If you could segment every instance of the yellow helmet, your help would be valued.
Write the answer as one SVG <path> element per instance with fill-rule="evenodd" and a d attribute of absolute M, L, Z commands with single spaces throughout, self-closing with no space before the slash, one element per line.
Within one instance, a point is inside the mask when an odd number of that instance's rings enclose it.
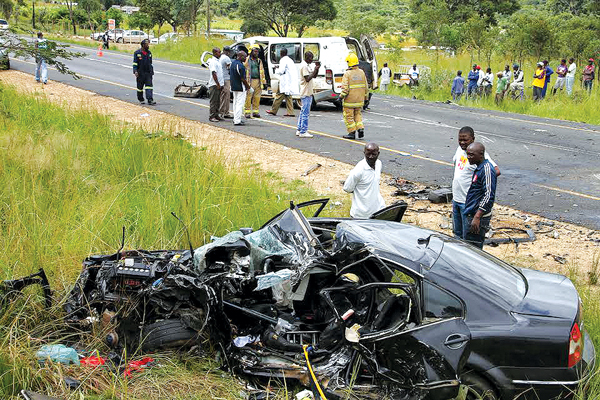
<path fill-rule="evenodd" d="M 350 53 L 346 58 L 346 60 L 345 60 L 348 64 L 349 67 L 357 66 L 359 63 L 359 61 L 357 55 L 353 53 Z"/>

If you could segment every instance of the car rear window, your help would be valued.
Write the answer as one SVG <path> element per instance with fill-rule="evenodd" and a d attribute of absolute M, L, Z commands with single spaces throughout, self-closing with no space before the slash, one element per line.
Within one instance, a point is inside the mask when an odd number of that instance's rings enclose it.
<path fill-rule="evenodd" d="M 445 242 L 440 258 L 446 265 L 450 265 L 458 276 L 454 276 L 463 280 L 465 285 L 490 295 L 497 296 L 513 306 L 519 304 L 526 295 L 526 281 L 522 274 L 514 267 L 511 266 L 483 251 L 468 245 L 456 242 Z M 435 263 L 432 269 L 435 269 Z"/>

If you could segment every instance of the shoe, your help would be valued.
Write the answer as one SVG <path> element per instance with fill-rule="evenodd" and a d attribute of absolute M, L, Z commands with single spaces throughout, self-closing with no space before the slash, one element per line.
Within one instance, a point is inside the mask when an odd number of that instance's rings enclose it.
<path fill-rule="evenodd" d="M 358 138 L 361 139 L 364 137 L 364 129 L 358 129 Z"/>
<path fill-rule="evenodd" d="M 156 102 L 152 100 L 148 100 L 148 104 L 151 105 L 156 105 Z"/>
<path fill-rule="evenodd" d="M 301 133 L 298 129 L 295 134 L 297 135 L 295 136 L 300 136 Z"/>
<path fill-rule="evenodd" d="M 313 136 L 313 135 L 307 132 L 303 133 L 301 133 L 297 134 L 298 137 L 305 138 L 312 138 Z"/>
<path fill-rule="evenodd" d="M 346 135 L 341 136 L 346 139 L 354 140 L 356 139 L 355 135 L 355 131 L 351 132 Z"/>
<path fill-rule="evenodd" d="M 276 116 L 276 112 L 275 114 L 272 110 L 267 110 L 266 113 L 270 115 Z"/>
<path fill-rule="evenodd" d="M 251 114 L 246 114 L 243 116 L 247 119 L 251 119 L 252 118 Z"/>
<path fill-rule="evenodd" d="M 284 114 L 284 117 L 295 117 L 295 115 L 293 114 Z"/>
<path fill-rule="evenodd" d="M 143 101 L 139 101 L 140 105 L 144 105 L 145 103 L 145 101 L 141 100 Z"/>
<path fill-rule="evenodd" d="M 223 118 L 226 119 L 233 119 L 234 117 L 228 114 L 226 115 L 224 115 Z"/>
<path fill-rule="evenodd" d="M 208 119 L 210 120 L 208 121 L 213 122 L 220 122 L 220 119 L 213 117 L 212 117 Z"/>
<path fill-rule="evenodd" d="M 242 126 L 246 125 L 245 122 L 242 122 L 238 123 L 234 123 L 235 126 Z"/>
<path fill-rule="evenodd" d="M 258 113 L 254 113 L 253 112 L 252 117 L 257 118 L 261 118 L 260 114 Z"/>
<path fill-rule="evenodd" d="M 220 121 L 223 121 L 225 119 L 220 117 L 215 117 Z"/>

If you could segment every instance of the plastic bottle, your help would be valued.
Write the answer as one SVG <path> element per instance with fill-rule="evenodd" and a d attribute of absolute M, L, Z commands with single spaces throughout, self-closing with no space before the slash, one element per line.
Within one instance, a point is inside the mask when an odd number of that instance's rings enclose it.
<path fill-rule="evenodd" d="M 44 345 L 37 351 L 36 356 L 40 364 L 44 364 L 47 359 L 64 364 L 68 365 L 72 363 L 76 365 L 80 365 L 79 357 L 75 349 L 66 346 L 61 344 L 57 344 L 53 345 Z"/>

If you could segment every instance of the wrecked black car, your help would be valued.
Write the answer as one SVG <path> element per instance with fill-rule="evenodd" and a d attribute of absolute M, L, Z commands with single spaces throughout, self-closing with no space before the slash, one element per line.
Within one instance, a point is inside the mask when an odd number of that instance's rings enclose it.
<path fill-rule="evenodd" d="M 438 233 L 399 223 L 406 205 L 390 207 L 369 220 L 318 217 L 328 200 L 292 205 L 258 230 L 240 229 L 195 250 L 119 251 L 112 255 L 87 257 L 83 270 L 65 306 L 69 323 L 84 327 L 108 319 L 115 328 L 106 337 L 110 346 L 147 350 L 198 344 L 218 350 L 225 368 L 250 379 L 281 377 L 294 379 L 311 388 L 317 398 L 339 398 L 349 390 L 360 398 L 426 399 L 507 399 L 525 391 L 524 398 L 549 398 L 566 394 L 584 378 L 596 359 L 593 346 L 583 327 L 579 298 L 573 285 L 566 277 L 513 267 L 467 244 Z M 307 220 L 299 208 L 303 206 L 318 206 L 317 212 Z M 543 293 L 561 293 L 557 298 L 544 300 Z"/>

